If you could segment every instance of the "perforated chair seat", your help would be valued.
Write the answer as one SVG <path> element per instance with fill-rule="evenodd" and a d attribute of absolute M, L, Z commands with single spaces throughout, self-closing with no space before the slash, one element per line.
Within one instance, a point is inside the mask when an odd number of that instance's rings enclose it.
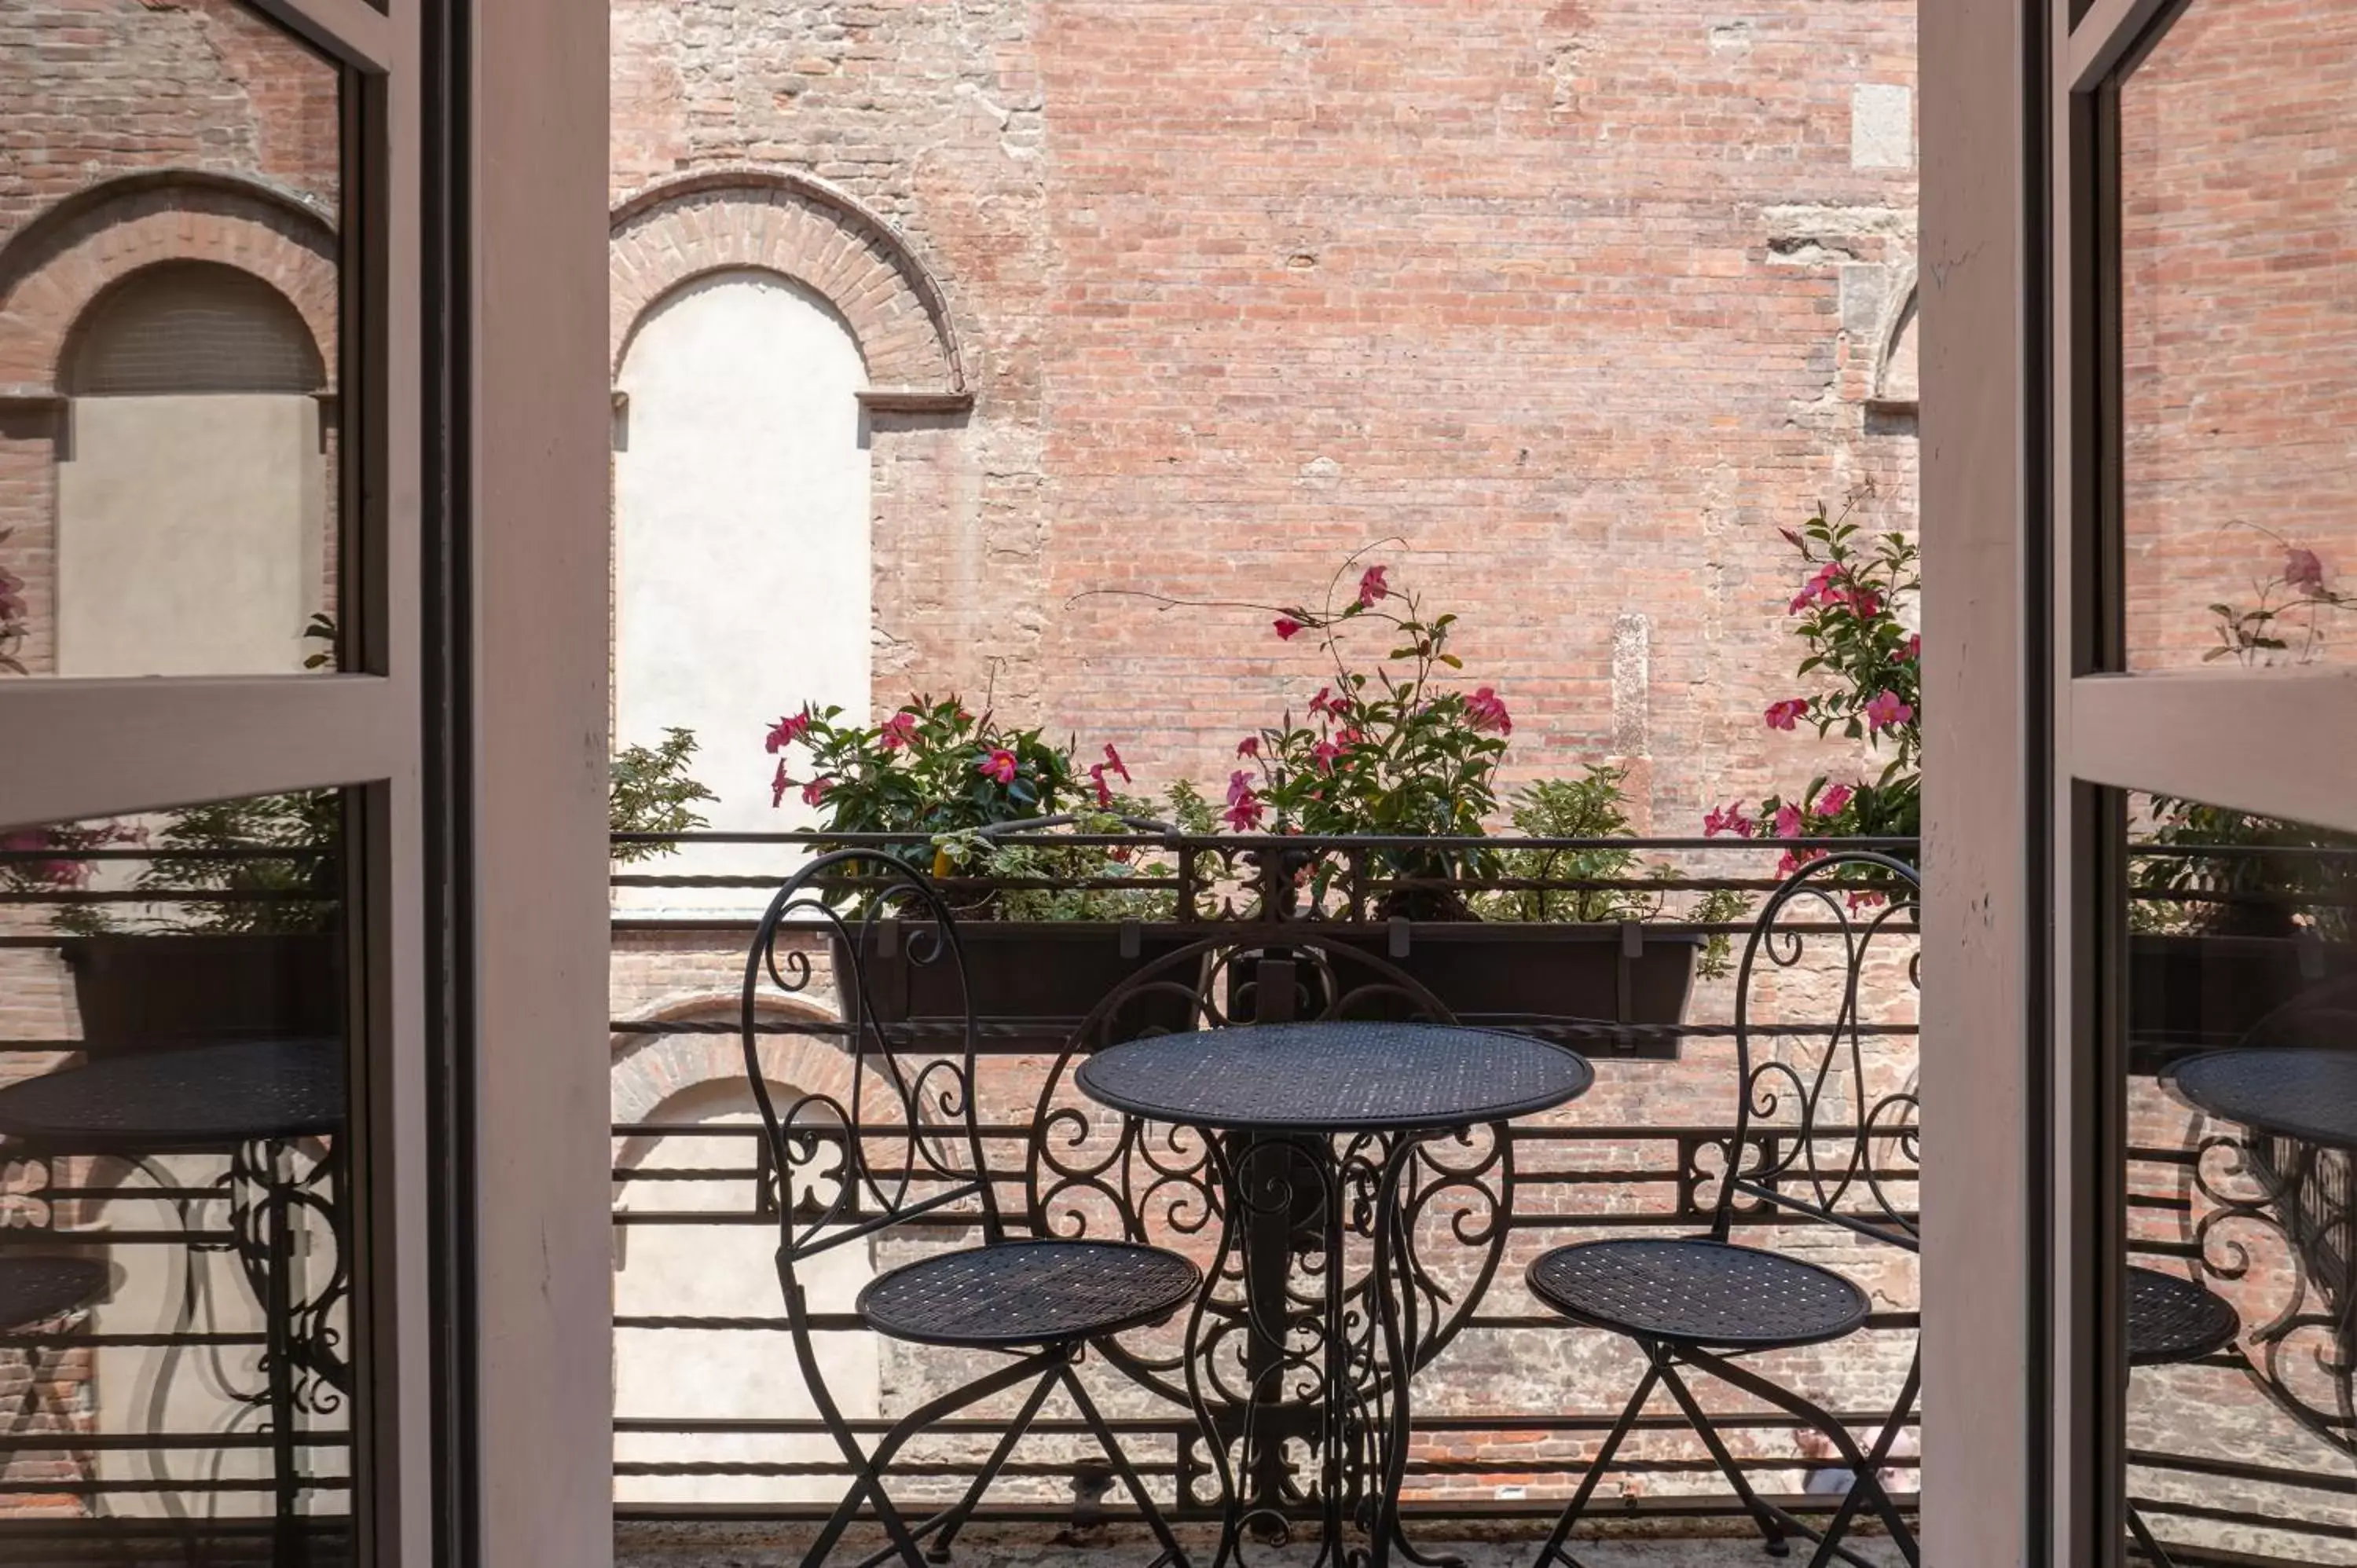
<path fill-rule="evenodd" d="M 1771 1251 L 1704 1239 L 1618 1239 L 1568 1245 L 1540 1257 L 1528 1270 L 1529 1287 L 1541 1301 L 1573 1320 L 1647 1341 L 1730 1350 L 1757 1350 L 1821 1343 L 1844 1337 L 1864 1325 L 1870 1304 L 1861 1288 L 1832 1270 Z"/>
<path fill-rule="evenodd" d="M 2147 1268 L 2131 1267 L 2128 1271 L 2128 1357 L 2132 1365 L 2170 1365 L 2197 1359 L 2224 1348 L 2235 1338 L 2241 1327 L 2237 1313 L 2226 1301 L 2196 1282 Z"/>
<path fill-rule="evenodd" d="M 18 1255 L 0 1258 L 0 1330 L 16 1329 L 55 1318 L 95 1302 L 105 1294 L 111 1273 L 106 1264 L 92 1259 Z"/>
<path fill-rule="evenodd" d="M 1079 1340 L 1159 1322 L 1189 1302 L 1200 1285 L 1200 1272 L 1186 1258 L 1162 1249 L 1125 1242 L 1037 1240 L 1008 1242 L 925 1258 L 880 1276 L 861 1292 L 856 1306 L 866 1321 L 879 1333 L 909 1342 L 984 1348 L 1030 1347 Z"/>

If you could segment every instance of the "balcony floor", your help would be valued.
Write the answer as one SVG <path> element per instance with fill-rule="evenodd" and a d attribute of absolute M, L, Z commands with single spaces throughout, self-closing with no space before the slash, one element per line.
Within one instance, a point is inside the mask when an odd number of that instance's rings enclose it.
<path fill-rule="evenodd" d="M 616 1530 L 615 1568 L 790 1568 L 799 1563 L 812 1530 L 799 1525 L 621 1521 Z M 1155 1553 L 1146 1535 L 1125 1528 L 1093 1532 L 1084 1540 L 1042 1526 L 975 1526 L 961 1536 L 953 1562 L 957 1568 L 1032 1568 L 1052 1563 L 1060 1568 L 1142 1568 Z M 1576 1543 L 1582 1568 L 1774 1568 L 1807 1561 L 1801 1543 L 1784 1559 L 1767 1556 L 1757 1538 L 1719 1535 L 1708 1538 L 1620 1540 Z M 1469 1568 L 1531 1568 L 1540 1533 L 1532 1529 L 1491 1531 L 1471 1540 L 1457 1534 L 1419 1534 L 1418 1548 L 1461 1557 Z M 1308 1568 L 1317 1556 L 1313 1546 L 1300 1545 L 1278 1552 L 1258 1547 L 1250 1553 L 1251 1568 Z M 1853 1536 L 1846 1544 L 1886 1568 L 1902 1568 L 1903 1559 L 1881 1536 Z M 882 1544 L 880 1535 L 864 1529 L 848 1537 L 835 1556 L 851 1563 Z M 1199 1567 L 1208 1564 L 1215 1543 L 1211 1533 L 1189 1528 L 1179 1532 Z"/>

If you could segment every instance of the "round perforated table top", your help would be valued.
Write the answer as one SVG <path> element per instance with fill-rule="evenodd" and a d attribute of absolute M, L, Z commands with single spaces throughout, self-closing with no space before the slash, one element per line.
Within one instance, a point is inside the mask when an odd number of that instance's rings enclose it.
<path fill-rule="evenodd" d="M 1149 1037 L 1111 1047 L 1084 1060 L 1075 1075 L 1083 1092 L 1113 1109 L 1157 1122 L 1222 1130 L 1276 1132 L 1381 1132 L 1468 1126 L 1536 1112 L 1578 1098 L 1594 1081 L 1589 1063 L 1568 1049 L 1535 1038 L 1497 1031 L 1418 1024 L 1334 1021 L 1257 1026 Z"/>
<path fill-rule="evenodd" d="M 2170 1074 L 2179 1093 L 2199 1108 L 2222 1120 L 2302 1142 L 2357 1150 L 2357 1051 L 2265 1047 L 2209 1052 L 2179 1061 Z"/>
<path fill-rule="evenodd" d="M 70 1153 L 178 1152 L 222 1149 L 251 1140 L 328 1134 L 340 1128 L 345 1119 L 344 1047 L 339 1040 L 299 1039 L 207 1044 L 109 1057 L 0 1089 L 0 1133 Z"/>

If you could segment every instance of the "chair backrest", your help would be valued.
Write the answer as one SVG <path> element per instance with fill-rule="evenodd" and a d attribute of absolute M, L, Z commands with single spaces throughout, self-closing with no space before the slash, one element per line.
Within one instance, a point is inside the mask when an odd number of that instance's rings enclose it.
<path fill-rule="evenodd" d="M 877 849 L 847 849 L 814 857 L 780 886 L 759 923 L 746 962 L 740 1026 L 746 1069 L 765 1134 L 764 1184 L 776 1203 L 780 1230 L 780 1268 L 921 1215 L 964 1215 L 992 1243 L 1003 1238 L 1000 1212 L 985 1164 L 976 1093 L 977 1030 L 963 951 L 952 911 L 933 882 L 903 862 Z M 763 1000 L 776 993 L 794 998 L 808 991 L 818 972 L 813 950 L 830 948 L 842 1018 L 843 1073 L 828 1087 L 804 1086 L 789 1104 L 778 1105 L 761 1054 Z M 900 942 L 902 961 L 920 968 L 942 967 L 959 1024 L 929 1032 L 881 1021 L 866 980 L 881 936 Z"/>
<path fill-rule="evenodd" d="M 1919 1224 L 1920 1131 L 1912 1018 L 1900 1018 L 1904 993 L 1920 989 L 1920 877 L 1911 865 L 1867 850 L 1822 854 L 1799 867 L 1769 896 L 1748 937 L 1737 979 L 1735 1025 L 1738 1097 L 1732 1144 L 1722 1150 L 1713 1233 L 1724 1240 L 1742 1210 L 1802 1213 L 1913 1251 Z"/>

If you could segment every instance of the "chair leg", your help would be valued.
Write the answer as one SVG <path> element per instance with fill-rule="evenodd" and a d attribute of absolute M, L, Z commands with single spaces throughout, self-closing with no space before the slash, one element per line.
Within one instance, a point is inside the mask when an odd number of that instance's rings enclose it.
<path fill-rule="evenodd" d="M 926 1554 L 934 1564 L 950 1561 L 954 1539 L 978 1507 L 988 1487 L 1005 1466 L 1017 1442 L 1035 1419 L 1058 1380 L 1054 1371 L 1043 1375 L 977 1475 L 976 1479 L 961 1501 L 945 1514 L 939 1532 Z"/>
<path fill-rule="evenodd" d="M 2138 1546 L 2158 1568 L 2175 1568 L 2174 1561 L 2152 1534 L 2138 1510 L 2130 1503 L 2126 1511 L 2127 1525 Z"/>
<path fill-rule="evenodd" d="M 1569 1568 L 1581 1568 L 1564 1546 L 1620 1446 L 1635 1423 L 1661 1375 L 1661 1363 L 1650 1349 L 1648 1369 L 1618 1422 L 1604 1440 L 1574 1496 L 1562 1513 L 1536 1559 L 1534 1568 L 1545 1568 L 1558 1560 Z"/>
<path fill-rule="evenodd" d="M 1810 1568 L 1825 1568 L 1832 1547 L 1840 1541 L 1862 1499 L 1862 1483 L 1870 1475 L 1877 1490 L 1888 1498 L 1880 1485 L 1880 1471 L 1912 1408 L 1920 1385 L 1921 1365 L 1920 1351 L 1913 1359 L 1890 1417 L 1866 1459 L 1867 1469 L 1861 1472 L 1827 1525 Z"/>
<path fill-rule="evenodd" d="M 917 1543 L 920 1538 L 949 1522 L 952 1509 L 912 1528 L 888 1496 L 881 1480 L 893 1457 L 907 1441 L 955 1412 L 1033 1377 L 1049 1380 L 1061 1359 L 1053 1353 L 1027 1357 L 912 1412 L 891 1428 L 872 1455 L 864 1453 L 834 1406 L 813 1386 L 822 1415 L 854 1472 L 855 1481 L 803 1558 L 803 1568 L 821 1568 L 864 1501 L 872 1505 L 889 1539 L 889 1544 L 865 1563 L 863 1568 L 898 1555 L 908 1568 L 930 1568 Z"/>
<path fill-rule="evenodd" d="M 1673 1396 L 1762 1533 L 1765 1551 L 1771 1556 L 1785 1557 L 1790 1549 L 1781 1522 L 1760 1498 L 1733 1458 L 1721 1437 L 1663 1352 L 1663 1377 Z"/>
<path fill-rule="evenodd" d="M 1082 1387 L 1074 1364 L 1067 1362 L 1059 1375 L 1069 1395 L 1095 1436 L 1165 1552 L 1157 1565 L 1167 1563 L 1176 1568 L 1190 1568 L 1189 1562 L 1164 1514 L 1149 1495 L 1141 1478 L 1110 1427 Z"/>
<path fill-rule="evenodd" d="M 1857 1477 L 1851 1492 L 1872 1504 L 1910 1568 L 1920 1566 L 1920 1550 L 1914 1536 L 1850 1434 L 1830 1413 L 1747 1369 L 1712 1354 L 1690 1348 L 1684 1353 L 1688 1364 L 1809 1423 L 1831 1440 Z M 1820 1542 L 1815 1563 L 1823 1563 L 1835 1556 L 1865 1568 L 1875 1568 L 1867 1560 L 1840 1547 L 1836 1530 L 1821 1531 L 1789 1518 L 1787 1523 Z M 1849 1509 L 1835 1516 L 1846 1522 Z"/>

